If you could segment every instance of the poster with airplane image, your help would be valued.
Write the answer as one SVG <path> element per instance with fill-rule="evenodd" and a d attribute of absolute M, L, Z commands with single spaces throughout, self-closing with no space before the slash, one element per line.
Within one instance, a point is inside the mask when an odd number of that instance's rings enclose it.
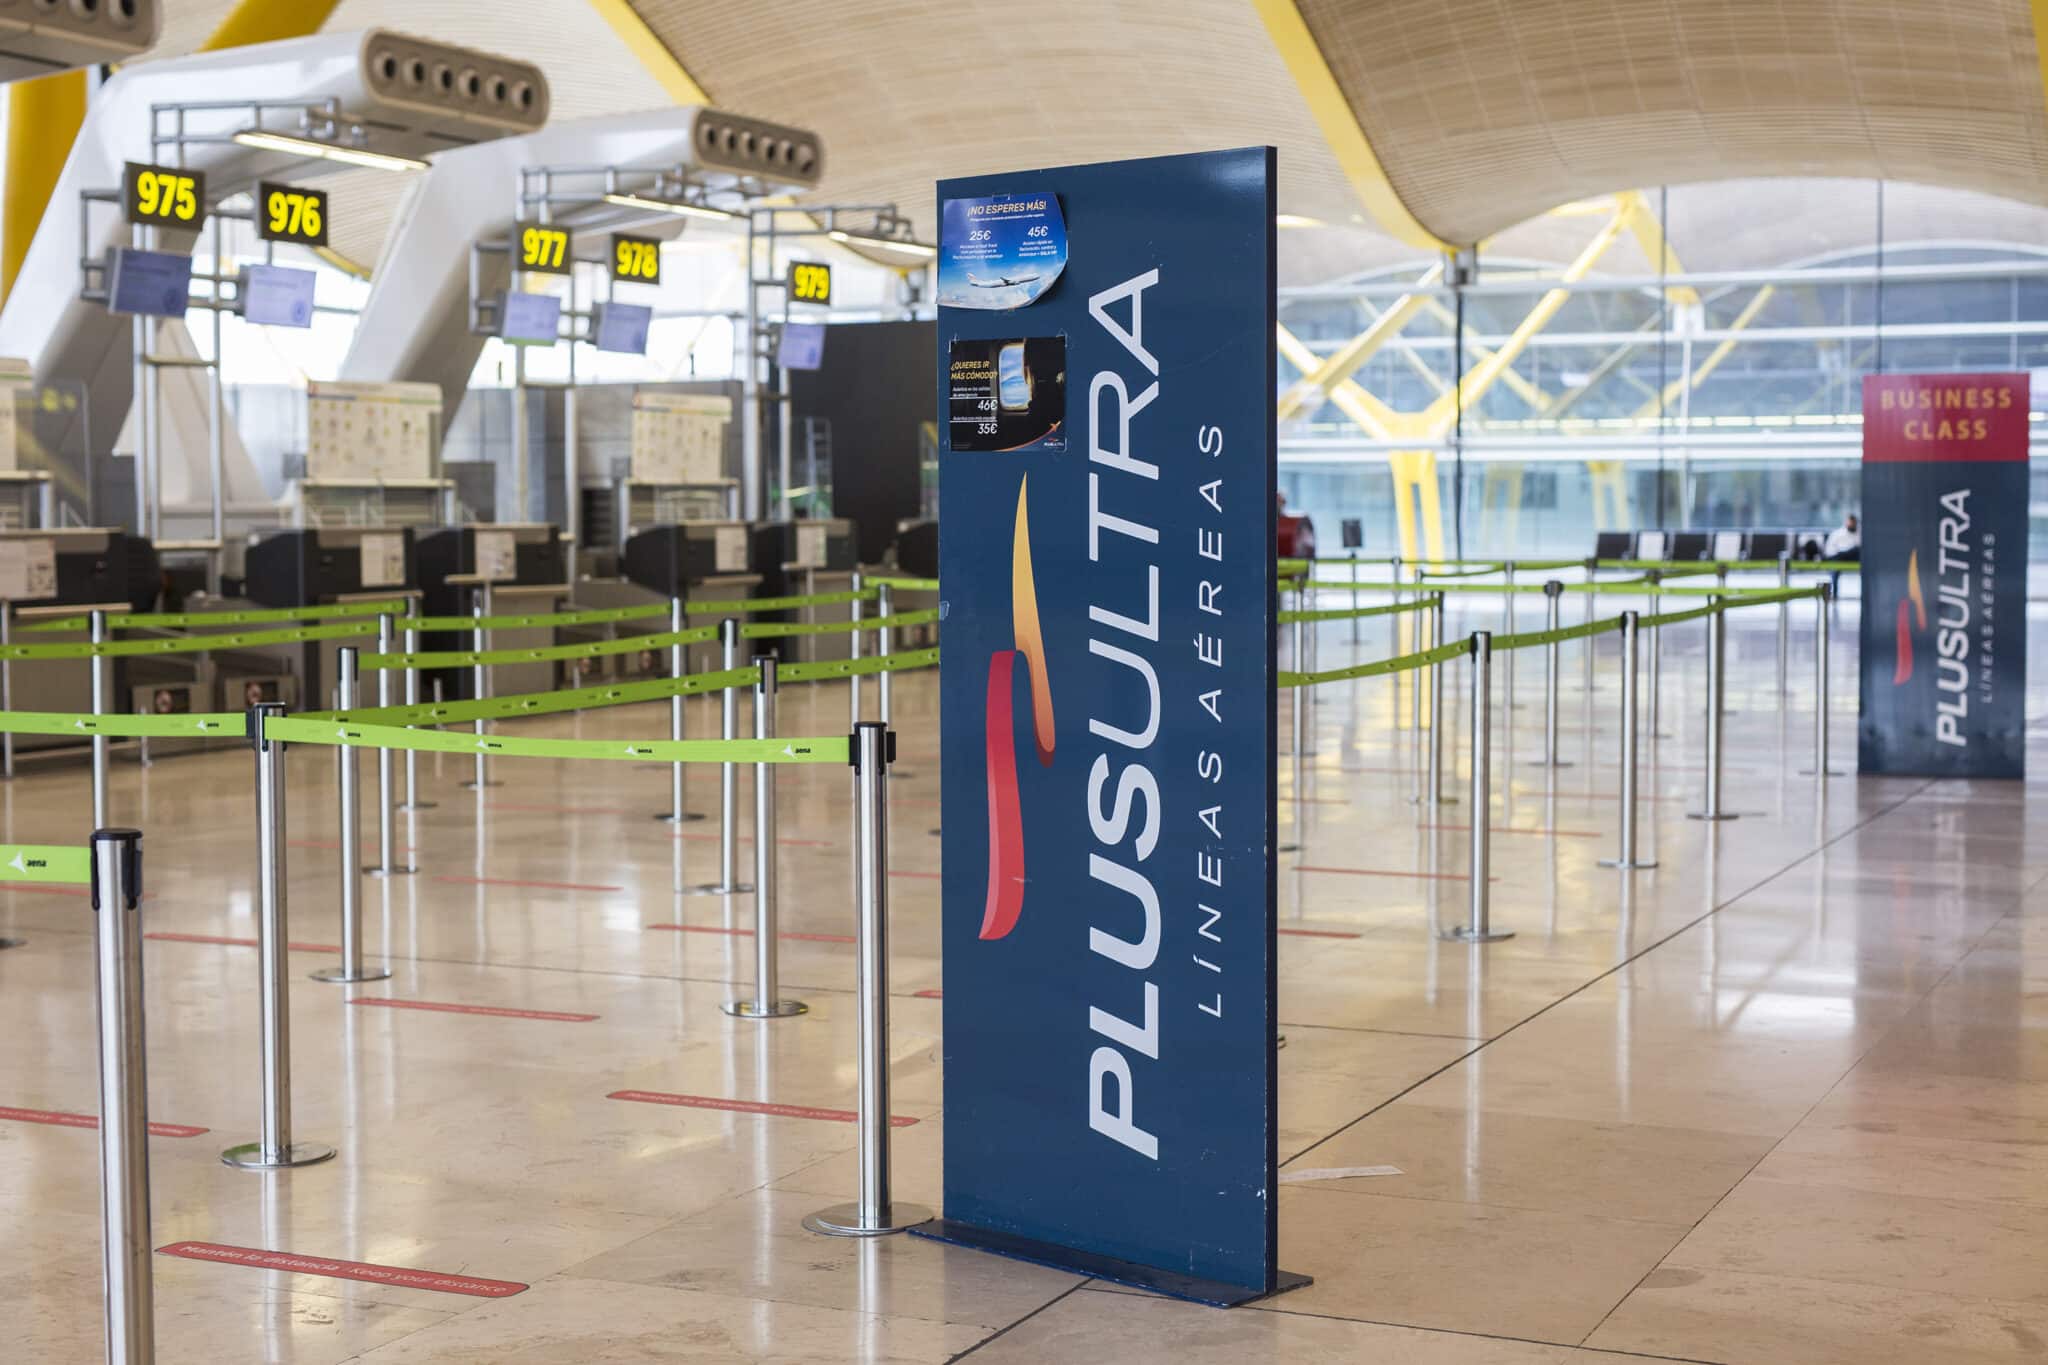
<path fill-rule="evenodd" d="M 1063 337 L 953 341 L 948 354 L 948 415 L 950 448 L 956 451 L 1005 452 L 1066 449 L 1066 345 Z"/>
<path fill-rule="evenodd" d="M 943 203 L 939 263 L 938 302 L 946 307 L 1001 311 L 1023 307 L 1044 296 L 1064 271 L 1068 257 L 1066 227 L 1057 194 L 1050 191 L 947 200 Z"/>

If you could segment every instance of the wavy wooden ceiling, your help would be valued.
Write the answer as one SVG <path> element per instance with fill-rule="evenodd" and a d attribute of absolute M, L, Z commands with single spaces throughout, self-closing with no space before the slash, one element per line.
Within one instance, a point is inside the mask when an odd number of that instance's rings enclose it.
<path fill-rule="evenodd" d="M 1298 0 L 1298 5 L 1396 191 L 1418 219 L 1448 241 L 1477 241 L 1559 203 L 1628 186 L 1771 175 L 1886 177 L 2048 202 L 2048 120 L 2027 0 L 1482 0 L 1450 5 L 1411 0 Z"/>

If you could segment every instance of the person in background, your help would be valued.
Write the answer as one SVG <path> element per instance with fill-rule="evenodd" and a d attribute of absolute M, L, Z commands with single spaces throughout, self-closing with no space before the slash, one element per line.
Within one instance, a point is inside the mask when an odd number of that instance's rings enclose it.
<path fill-rule="evenodd" d="M 1846 562 L 1860 562 L 1860 526 L 1857 516 L 1852 512 L 1845 515 L 1843 524 L 1828 535 L 1822 547 L 1823 561 Z M 1839 601 L 1841 573 L 1837 571 L 1831 574 L 1831 598 Z"/>

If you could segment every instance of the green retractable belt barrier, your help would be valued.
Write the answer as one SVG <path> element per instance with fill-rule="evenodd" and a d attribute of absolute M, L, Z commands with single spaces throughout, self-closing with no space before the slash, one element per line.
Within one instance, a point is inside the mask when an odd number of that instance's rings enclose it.
<path fill-rule="evenodd" d="M 558 739 L 411 729 L 347 719 L 272 717 L 264 721 L 264 737 L 289 743 L 518 757 L 655 762 L 849 764 L 850 744 L 847 736 L 720 740 Z"/>
<path fill-rule="evenodd" d="M 99 644 L 84 642 L 40 645 L 0 645 L 0 660 L 66 659 L 98 657 L 126 657 L 188 653 L 373 636 L 376 632 L 375 624 L 356 623 L 260 631 L 150 639 L 109 641 Z"/>
<path fill-rule="evenodd" d="M 411 609 L 408 601 L 394 600 L 318 607 L 246 610 L 226 612 L 160 613 L 108 613 L 107 624 L 110 629 L 154 628 L 187 628 L 323 620 L 395 614 Z M 23 633 L 89 629 L 89 614 L 78 614 L 22 626 Z"/>
<path fill-rule="evenodd" d="M 634 635 L 611 640 L 524 649 L 505 649 L 489 651 L 440 651 L 413 653 L 370 654 L 360 657 L 359 666 L 362 670 L 459 667 L 572 660 L 664 649 L 674 645 L 709 642 L 718 639 L 719 627 L 707 626 L 682 631 Z"/>
<path fill-rule="evenodd" d="M 1426 594 L 1421 599 L 1353 609 L 1349 608 L 1281 611 L 1275 617 L 1279 624 L 1289 624 L 1295 621 L 1310 622 L 1360 618 L 1417 611 L 1435 608 L 1437 600 Z"/>
<path fill-rule="evenodd" d="M 671 610 L 668 604 L 648 605 L 523 615 L 414 617 L 397 621 L 399 629 L 436 632 L 534 628 L 602 624 L 642 620 L 667 620 Z M 690 615 L 719 615 L 740 616 L 758 612 L 790 610 L 802 607 L 872 601 L 877 595 L 872 587 L 859 590 L 784 597 L 709 601 L 684 600 L 685 612 Z"/>
<path fill-rule="evenodd" d="M 67 884 L 89 884 L 91 880 L 91 854 L 88 848 L 65 846 L 0 844 L 0 881 L 16 881 Z"/>
<path fill-rule="evenodd" d="M 1459 657 L 1470 652 L 1470 640 L 1459 640 L 1427 650 L 1379 661 L 1316 673 L 1281 672 L 1277 674 L 1277 687 L 1285 688 L 1365 678 L 1412 670 Z"/>

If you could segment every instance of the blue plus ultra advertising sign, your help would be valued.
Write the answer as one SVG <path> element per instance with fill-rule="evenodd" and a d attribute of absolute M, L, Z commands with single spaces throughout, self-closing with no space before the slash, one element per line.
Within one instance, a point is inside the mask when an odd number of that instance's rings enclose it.
<path fill-rule="evenodd" d="M 1275 1265 L 1274 581 L 1275 393 L 1274 152 L 1255 148 L 940 182 L 944 258 L 976 220 L 956 206 L 1025 200 L 1058 212 L 1066 230 L 1065 270 L 1042 292 L 1009 308 L 939 308 L 941 557 L 946 645 L 942 674 L 945 1214 L 923 1234 L 1216 1303 L 1238 1303 L 1298 1282 Z"/>
<path fill-rule="evenodd" d="M 1859 772 L 2016 780 L 2024 776 L 2030 405 L 2027 373 L 1867 375 L 1863 390 L 1862 590 Z"/>

